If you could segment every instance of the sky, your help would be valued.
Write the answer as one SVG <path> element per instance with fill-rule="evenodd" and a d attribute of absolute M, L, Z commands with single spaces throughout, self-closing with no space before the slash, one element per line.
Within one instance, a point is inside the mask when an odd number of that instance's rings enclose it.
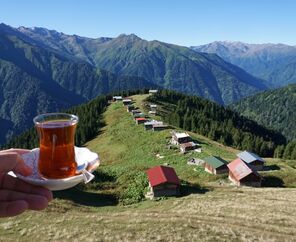
<path fill-rule="evenodd" d="M 75 34 L 87 37 L 115 37 L 123 33 L 128 34 L 133 33 L 146 40 L 155 40 L 187 46 L 201 45 L 215 41 L 240 41 L 248 43 L 282 43 L 296 45 L 296 33 L 295 29 L 296 23 L 296 0 L 291 0 L 0 0 L 0 22 L 16 27 L 22 26 L 31 27 L 44 27 L 68 34 Z"/>

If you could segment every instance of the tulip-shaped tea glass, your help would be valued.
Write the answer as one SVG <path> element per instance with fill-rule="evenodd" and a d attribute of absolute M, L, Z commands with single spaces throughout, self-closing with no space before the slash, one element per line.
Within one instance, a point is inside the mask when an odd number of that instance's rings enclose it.
<path fill-rule="evenodd" d="M 39 136 L 40 150 L 39 156 L 38 167 L 39 172 L 43 177 L 51 179 L 60 179 L 70 177 L 75 175 L 77 166 L 75 159 L 74 146 L 74 142 L 75 132 L 78 121 L 78 117 L 74 115 L 70 114 L 62 113 L 49 113 L 36 116 L 33 120 Z"/>

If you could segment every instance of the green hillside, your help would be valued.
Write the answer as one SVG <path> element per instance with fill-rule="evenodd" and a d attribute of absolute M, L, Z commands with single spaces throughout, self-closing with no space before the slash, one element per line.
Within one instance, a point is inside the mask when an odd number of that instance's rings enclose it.
<path fill-rule="evenodd" d="M 143 125 L 137 126 L 130 113 L 126 112 L 121 103 L 111 104 L 105 114 L 105 118 L 106 126 L 101 130 L 102 134 L 95 139 L 87 143 L 88 148 L 99 153 L 104 162 L 101 167 L 99 175 L 102 173 L 113 177 L 111 180 L 116 180 L 116 186 L 110 188 L 110 181 L 106 180 L 106 184 L 98 183 L 101 190 L 105 185 L 109 188 L 111 193 L 116 195 L 123 204 L 127 204 L 137 202 L 143 199 L 144 195 L 144 190 L 147 185 L 145 171 L 150 167 L 166 163 L 174 167 L 184 181 L 194 184 L 197 189 L 204 183 L 217 180 L 216 178 L 200 170 L 194 171 L 192 167 L 186 165 L 187 160 L 193 157 L 191 153 L 184 155 L 179 153 L 179 150 L 171 150 L 167 148 L 170 138 L 170 129 L 160 132 L 149 132 L 145 131 Z M 230 160 L 234 157 L 233 153 L 222 147 L 220 147 L 201 136 L 193 134 L 193 138 L 203 144 L 204 150 L 199 157 L 205 157 L 214 154 L 220 155 L 226 159 Z M 142 106 L 141 101 L 146 96 L 136 96 L 138 107 Z M 164 157 L 161 159 L 157 158 L 157 154 Z"/>
<path fill-rule="evenodd" d="M 229 106 L 234 110 L 245 116 L 250 118 L 267 127 L 269 127 L 279 131 L 283 133 L 289 140 L 296 139 L 296 122 L 295 124 L 296 116 L 296 84 L 292 84 L 288 86 L 283 88 L 263 92 L 263 93 L 244 99 L 235 104 Z"/>
<path fill-rule="evenodd" d="M 149 101 L 159 104 L 162 106 L 161 114 L 166 122 L 181 128 L 202 134 L 225 145 L 235 147 L 239 149 L 251 150 L 263 156 L 273 157 L 274 150 L 277 145 L 282 145 L 286 144 L 285 137 L 280 133 L 263 127 L 259 125 L 251 119 L 248 119 L 229 109 L 218 105 L 210 101 L 193 96 L 188 96 L 168 90 L 163 90 L 149 98 Z"/>
<path fill-rule="evenodd" d="M 94 181 L 87 185 L 80 185 L 64 192 L 54 192 L 55 199 L 44 212 L 29 212 L 14 218 L 0 220 L 0 240 L 26 241 L 33 240 L 61 240 L 65 241 L 82 240 L 116 241 L 120 240 L 139 241 L 187 241 L 191 240 L 212 241 L 230 241 L 271 240 L 292 241 L 296 234 L 294 229 L 296 221 L 293 215 L 296 211 L 293 202 L 296 198 L 296 190 L 292 188 L 237 188 L 230 184 L 225 175 L 214 176 L 207 173 L 199 167 L 195 168 L 186 164 L 187 160 L 192 157 L 201 158 L 211 155 L 218 155 L 229 161 L 235 158 L 237 150 L 224 146 L 205 137 L 194 133 L 190 133 L 202 147 L 202 153 L 180 154 L 178 150 L 167 148 L 170 131 L 176 127 L 159 132 L 145 131 L 142 125 L 137 126 L 121 103 L 112 103 L 98 121 L 104 125 L 97 133 L 97 137 L 85 144 L 90 150 L 100 153 L 101 165 L 95 173 L 96 177 Z M 156 201 L 142 201 L 147 181 L 145 171 L 148 167 L 165 163 L 173 167 L 182 181 L 182 197 L 163 199 Z M 260 173 L 265 177 L 264 186 L 296 187 L 295 159 L 289 161 L 274 159 L 267 159 L 267 165 L 271 170 Z M 143 101 L 148 95 L 135 95 L 134 98 L 138 107 L 145 111 L 145 105 Z M 164 157 L 160 160 L 155 154 L 159 154 Z"/>

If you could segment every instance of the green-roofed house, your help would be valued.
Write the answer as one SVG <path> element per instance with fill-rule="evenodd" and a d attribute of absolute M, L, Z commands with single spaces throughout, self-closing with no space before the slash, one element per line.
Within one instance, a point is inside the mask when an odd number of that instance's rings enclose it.
<path fill-rule="evenodd" d="M 204 162 L 205 170 L 206 171 L 212 174 L 219 174 L 228 173 L 229 171 L 228 167 L 227 166 L 228 162 L 219 157 L 215 156 L 211 156 L 204 159 L 205 163 Z"/>

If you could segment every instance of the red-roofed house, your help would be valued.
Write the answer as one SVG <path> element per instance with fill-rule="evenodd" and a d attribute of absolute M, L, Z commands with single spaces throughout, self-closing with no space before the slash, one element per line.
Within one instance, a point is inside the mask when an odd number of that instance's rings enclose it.
<path fill-rule="evenodd" d="M 141 118 L 136 118 L 135 120 L 137 124 L 137 125 L 145 123 L 147 121 L 146 118 L 139 117 Z"/>
<path fill-rule="evenodd" d="M 180 194 L 180 181 L 174 169 L 170 167 L 162 166 L 155 166 L 157 167 L 150 168 L 147 172 L 149 183 L 150 192 L 152 193 L 154 197 L 169 196 L 176 196 Z"/>
<path fill-rule="evenodd" d="M 261 185 L 262 178 L 257 172 L 252 170 L 248 165 L 239 158 L 238 158 L 233 161 L 227 165 L 229 169 L 229 179 L 238 186 L 251 186 L 260 187 Z"/>

